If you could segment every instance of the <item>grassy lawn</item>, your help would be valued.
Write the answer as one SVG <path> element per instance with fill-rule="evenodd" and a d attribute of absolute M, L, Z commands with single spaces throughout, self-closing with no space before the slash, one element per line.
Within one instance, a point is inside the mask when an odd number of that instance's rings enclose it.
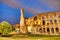
<path fill-rule="evenodd" d="M 0 40 L 2 40 L 1 37 Z"/>
<path fill-rule="evenodd" d="M 56 35 L 51 36 L 53 35 L 28 35 L 30 36 L 24 35 L 26 36 L 22 35 L 14 35 L 16 36 L 8 37 L 0 37 L 0 40 L 60 40 L 60 35 L 56 36 Z"/>

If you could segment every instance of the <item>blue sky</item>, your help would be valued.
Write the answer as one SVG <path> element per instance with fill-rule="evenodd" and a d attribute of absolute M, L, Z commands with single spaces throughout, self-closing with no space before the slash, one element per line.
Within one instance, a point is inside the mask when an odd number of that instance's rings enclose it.
<path fill-rule="evenodd" d="M 34 15 L 35 14 L 41 13 L 40 14 L 44 12 L 49 12 L 56 11 L 60 11 L 60 0 L 1 0 L 0 3 L 0 22 L 3 21 L 7 21 L 11 24 L 14 24 L 19 23 L 20 11 L 21 8 L 24 8 L 24 13 L 25 17 L 30 17 Z"/>

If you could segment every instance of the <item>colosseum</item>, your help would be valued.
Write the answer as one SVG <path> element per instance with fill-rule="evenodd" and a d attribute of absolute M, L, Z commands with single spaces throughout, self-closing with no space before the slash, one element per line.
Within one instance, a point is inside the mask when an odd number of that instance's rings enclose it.
<path fill-rule="evenodd" d="M 38 14 L 37 14 L 34 16 L 28 18 L 24 17 L 24 11 L 25 10 L 21 9 L 20 22 L 20 24 L 16 24 L 12 26 L 16 29 L 15 30 L 21 31 L 19 32 L 24 33 L 39 34 L 44 34 L 47 35 L 45 34 L 52 35 L 57 35 L 55 34 L 59 35 L 60 33 L 60 12 L 49 12 Z"/>

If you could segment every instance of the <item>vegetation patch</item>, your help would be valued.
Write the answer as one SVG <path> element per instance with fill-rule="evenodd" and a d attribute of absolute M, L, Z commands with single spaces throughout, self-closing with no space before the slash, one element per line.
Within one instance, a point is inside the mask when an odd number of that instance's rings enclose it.
<path fill-rule="evenodd" d="M 8 36 L 11 31 L 12 33 L 12 28 L 10 24 L 8 22 L 4 21 L 0 23 L 0 35 L 4 36 Z"/>

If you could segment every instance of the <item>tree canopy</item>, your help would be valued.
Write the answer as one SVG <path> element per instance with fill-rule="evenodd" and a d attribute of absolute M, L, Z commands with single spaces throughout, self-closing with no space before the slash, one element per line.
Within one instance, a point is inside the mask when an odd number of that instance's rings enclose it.
<path fill-rule="evenodd" d="M 12 27 L 11 26 L 8 22 L 4 21 L 0 23 L 0 33 L 3 35 L 7 35 L 12 31 Z"/>

